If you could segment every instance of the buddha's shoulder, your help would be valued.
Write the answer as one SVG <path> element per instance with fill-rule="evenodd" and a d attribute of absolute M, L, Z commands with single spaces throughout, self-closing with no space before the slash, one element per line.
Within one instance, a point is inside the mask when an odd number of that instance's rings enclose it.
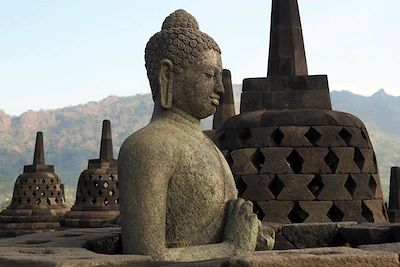
<path fill-rule="evenodd" d="M 124 142 L 121 147 L 121 153 L 125 150 L 134 151 L 138 153 L 158 153 L 162 152 L 167 153 L 171 151 L 179 152 L 179 147 L 177 144 L 176 130 L 174 126 L 169 124 L 155 123 L 151 123 L 145 127 L 135 132 L 128 137 Z"/>

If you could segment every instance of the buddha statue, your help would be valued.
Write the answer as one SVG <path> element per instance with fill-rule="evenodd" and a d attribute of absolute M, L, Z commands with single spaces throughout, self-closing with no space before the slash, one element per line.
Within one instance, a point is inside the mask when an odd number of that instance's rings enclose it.
<path fill-rule="evenodd" d="M 253 212 L 252 202 L 238 198 L 234 180 L 229 167 L 222 153 L 202 131 L 199 121 L 214 113 L 223 94 L 221 52 L 216 42 L 206 34 L 200 31 L 196 19 L 184 10 L 177 10 L 165 19 L 161 31 L 152 36 L 147 44 L 145 51 L 146 68 L 155 105 L 153 115 L 149 124 L 128 137 L 121 146 L 118 159 L 119 165 L 118 169 L 121 213 L 122 245 L 124 254 L 134 254 L 149 255 L 155 260 L 170 261 L 198 261 L 232 256 L 254 251 L 258 245 L 271 249 L 274 242 L 274 233 L 272 229 L 263 227 Z"/>

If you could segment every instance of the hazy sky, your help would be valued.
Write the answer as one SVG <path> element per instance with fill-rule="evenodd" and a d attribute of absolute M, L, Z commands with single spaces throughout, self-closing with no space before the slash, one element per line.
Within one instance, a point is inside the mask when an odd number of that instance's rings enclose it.
<path fill-rule="evenodd" d="M 148 39 L 159 30 L 165 17 L 175 10 L 181 8 L 185 9 L 196 17 L 200 25 L 200 29 L 213 37 L 221 47 L 224 67 L 231 70 L 234 83 L 241 83 L 243 78 L 266 76 L 271 0 L 205 0 L 199 1 L 177 0 L 139 0 L 0 0 L 0 108 L 9 114 L 17 115 L 29 109 L 38 110 L 74 105 L 102 99 L 109 95 L 124 96 L 150 92 L 144 66 L 144 48 Z M 381 88 L 394 95 L 400 95 L 400 41 L 399 0 L 299 0 L 309 70 L 309 74 L 328 74 L 331 90 L 350 90 L 356 93 L 369 95 Z"/>

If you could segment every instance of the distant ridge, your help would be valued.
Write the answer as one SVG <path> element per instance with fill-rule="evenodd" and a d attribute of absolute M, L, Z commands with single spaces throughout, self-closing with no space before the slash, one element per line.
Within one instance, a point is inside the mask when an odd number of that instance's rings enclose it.
<path fill-rule="evenodd" d="M 25 112 L 19 116 L 11 116 L 0 110 L 0 203 L 12 194 L 12 187 L 15 179 L 22 171 L 22 166 L 29 163 L 32 159 L 35 135 L 35 131 L 43 131 L 45 140 L 46 160 L 49 164 L 54 164 L 56 169 L 66 187 L 74 190 L 80 173 L 86 166 L 88 158 L 98 158 L 102 119 L 109 119 L 111 123 L 114 141 L 114 154 L 118 155 L 119 146 L 127 136 L 147 124 L 150 119 L 153 107 L 153 102 L 150 94 L 125 97 L 110 96 L 100 101 L 74 106 L 51 110 L 29 111 Z M 388 175 L 390 166 L 400 165 L 400 98 L 389 95 L 382 89 L 371 96 L 367 97 L 354 94 L 348 91 L 335 91 L 331 93 L 332 102 L 334 110 L 349 112 L 359 117 L 366 125 L 370 134 L 376 153 L 384 186 L 388 184 Z M 234 85 L 234 94 L 238 111 L 241 85 Z M 211 117 L 203 123 L 203 128 L 210 128 Z"/>

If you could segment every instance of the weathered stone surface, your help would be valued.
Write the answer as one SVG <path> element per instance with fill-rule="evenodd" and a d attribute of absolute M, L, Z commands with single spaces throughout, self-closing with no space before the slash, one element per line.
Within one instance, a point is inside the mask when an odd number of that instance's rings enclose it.
<path fill-rule="evenodd" d="M 336 146 L 340 147 L 347 146 L 347 145 L 344 139 L 339 134 L 343 127 L 339 126 L 313 126 L 312 128 L 317 132 L 320 134 L 320 138 L 313 143 L 317 146 L 324 147 L 336 147 Z"/>
<path fill-rule="evenodd" d="M 225 93 L 220 97 L 220 104 L 217 108 L 213 118 L 213 129 L 215 130 L 219 128 L 226 120 L 234 116 L 235 114 L 235 108 L 233 94 L 231 75 L 231 72 L 227 69 L 223 69 L 222 76 L 222 80 L 224 88 Z"/>
<path fill-rule="evenodd" d="M 296 249 L 296 247 L 284 236 L 283 236 L 282 232 L 279 232 L 275 237 L 275 243 L 274 250 L 283 250 Z"/>
<path fill-rule="evenodd" d="M 293 150 L 292 148 L 271 147 L 269 148 L 260 148 L 261 153 L 265 156 L 265 161 L 261 168 L 260 173 L 271 173 L 273 174 L 278 173 L 282 174 L 287 173 L 292 173 L 294 172 L 286 160 L 286 159 L 290 154 Z M 235 173 L 234 169 L 233 172 Z"/>
<path fill-rule="evenodd" d="M 393 239 L 390 232 L 391 226 L 390 224 L 360 224 L 356 225 L 345 226 L 341 227 L 340 232 L 343 237 L 347 242 L 353 246 L 357 246 L 367 244 L 375 244 L 393 242 Z"/>
<path fill-rule="evenodd" d="M 300 201 L 299 204 L 302 209 L 308 214 L 307 218 L 304 221 L 304 223 L 318 222 L 323 223 L 327 222 L 331 222 L 331 220 L 327 215 L 333 203 L 332 201 Z"/>
<path fill-rule="evenodd" d="M 369 186 L 370 178 L 370 174 L 351 174 L 351 179 L 353 179 L 354 180 L 356 184 L 355 189 L 353 195 L 353 199 L 357 200 L 372 199 L 373 197 L 373 193 L 370 188 Z"/>
<path fill-rule="evenodd" d="M 400 242 L 395 242 L 397 243 L 392 243 L 376 244 L 364 245 L 358 246 L 358 248 L 364 250 L 372 252 L 370 253 L 374 253 L 377 251 L 390 252 L 400 254 Z"/>
<path fill-rule="evenodd" d="M 362 213 L 361 202 L 360 200 L 355 200 L 353 201 L 334 201 L 334 205 L 338 208 L 338 212 L 332 216 L 339 218 L 337 219 L 340 219 L 336 221 L 351 221 L 362 222 L 366 222 L 366 219 L 360 214 Z"/>
<path fill-rule="evenodd" d="M 230 154 L 233 160 L 232 171 L 237 175 L 243 175 L 254 174 L 258 173 L 256 166 L 252 163 L 251 159 L 258 149 L 249 148 L 247 149 L 243 149 L 232 151 L 231 154 Z"/>
<path fill-rule="evenodd" d="M 346 188 L 345 186 L 348 178 L 348 174 L 321 174 L 321 185 L 318 189 L 319 191 L 317 196 L 318 200 L 351 200 L 352 196 Z"/>
<path fill-rule="evenodd" d="M 330 150 L 327 148 L 318 148 L 314 147 L 312 148 L 296 148 L 296 150 L 304 160 L 303 164 L 302 165 L 301 172 L 305 174 L 326 173 L 330 173 L 330 170 L 324 159 Z"/>
<path fill-rule="evenodd" d="M 363 202 L 368 209 L 369 209 L 372 214 L 373 218 L 373 221 L 371 222 L 378 223 L 386 223 L 387 221 L 386 215 L 384 209 L 382 202 L 382 200 L 378 199 L 366 199 L 368 200 L 363 200 Z"/>
<path fill-rule="evenodd" d="M 290 174 L 282 175 L 277 176 L 279 180 L 283 183 L 283 187 L 281 191 L 277 197 L 278 200 L 314 200 L 315 196 L 308 190 L 308 185 L 314 177 L 314 175 L 308 175 Z"/>
<path fill-rule="evenodd" d="M 59 220 L 69 209 L 65 202 L 64 187 L 60 179 L 54 170 L 54 165 L 45 165 L 43 136 L 43 132 L 37 132 L 36 139 L 34 156 L 32 165 L 25 165 L 23 174 L 19 175 L 15 183 L 13 195 L 10 205 L 0 213 L 0 228 L 7 229 L 20 233 L 25 231 L 32 232 L 46 230 L 53 230 L 59 227 Z"/>
<path fill-rule="evenodd" d="M 297 248 L 305 248 L 326 247 L 330 247 L 335 246 L 344 245 L 343 240 L 339 234 L 340 228 L 348 226 L 355 225 L 355 222 L 343 222 L 341 223 L 307 223 L 287 225 L 282 225 L 282 233 L 285 238 L 292 244 Z"/>
<path fill-rule="evenodd" d="M 293 207 L 293 202 L 291 201 L 265 201 L 267 202 L 265 202 L 261 201 L 256 203 L 260 206 L 265 215 L 263 222 L 266 222 L 291 223 L 287 216 Z"/>
<path fill-rule="evenodd" d="M 334 147 L 330 149 L 332 150 L 332 152 L 337 156 L 339 160 L 336 169 L 335 173 L 360 173 L 361 171 L 354 161 L 354 157 L 355 149 L 352 147 Z"/>
<path fill-rule="evenodd" d="M 250 199 L 256 201 L 262 201 L 275 199 L 275 197 L 270 191 L 269 187 L 275 175 L 271 175 L 261 174 L 259 175 L 245 175 L 241 177 L 246 185 L 246 189 L 244 191 L 242 195 L 242 197 L 246 199 Z"/>

